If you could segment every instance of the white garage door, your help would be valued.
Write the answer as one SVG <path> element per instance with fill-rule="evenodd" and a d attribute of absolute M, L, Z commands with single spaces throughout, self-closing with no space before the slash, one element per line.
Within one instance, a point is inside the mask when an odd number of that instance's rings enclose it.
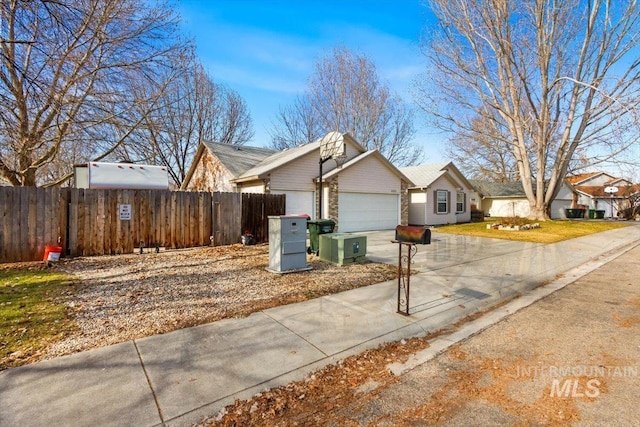
<path fill-rule="evenodd" d="M 286 214 L 290 215 L 295 214 L 307 214 L 314 218 L 314 192 L 296 191 L 282 191 L 280 192 L 271 192 L 275 194 L 286 194 Z"/>
<path fill-rule="evenodd" d="M 395 194 L 346 193 L 339 193 L 339 231 L 344 232 L 380 230 L 394 229 L 399 223 L 399 196 Z"/>

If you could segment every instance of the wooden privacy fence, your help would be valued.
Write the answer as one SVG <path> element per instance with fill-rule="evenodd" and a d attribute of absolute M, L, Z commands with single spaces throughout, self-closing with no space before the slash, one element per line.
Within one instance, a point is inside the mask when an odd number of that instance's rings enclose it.
<path fill-rule="evenodd" d="M 163 247 L 171 249 L 210 245 L 225 245 L 239 242 L 241 234 L 246 230 L 252 232 L 259 242 L 264 242 L 268 236 L 266 230 L 267 216 L 285 214 L 285 199 L 283 195 L 160 191 L 154 190 L 91 190 L 62 188 L 0 187 L 0 262 L 9 262 L 42 260 L 45 245 L 58 245 L 63 247 L 63 255 L 78 256 L 130 253 L 141 247 Z"/>
<path fill-rule="evenodd" d="M 251 232 L 259 243 L 268 241 L 268 216 L 283 215 L 285 212 L 286 195 L 259 194 L 251 193 L 244 193 L 242 199 L 242 232 Z"/>

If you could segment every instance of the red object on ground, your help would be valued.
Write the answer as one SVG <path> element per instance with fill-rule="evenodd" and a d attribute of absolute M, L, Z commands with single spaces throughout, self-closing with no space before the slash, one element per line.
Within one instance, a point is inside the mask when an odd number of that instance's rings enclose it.
<path fill-rule="evenodd" d="M 45 246 L 45 250 L 44 254 L 43 261 L 58 261 L 62 252 L 62 247 L 58 246 L 47 246 L 49 245 Z"/>

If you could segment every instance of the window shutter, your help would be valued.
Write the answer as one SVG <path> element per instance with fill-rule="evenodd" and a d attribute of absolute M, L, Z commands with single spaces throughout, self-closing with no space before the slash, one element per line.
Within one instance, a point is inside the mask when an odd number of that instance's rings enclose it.
<path fill-rule="evenodd" d="M 454 202 L 451 197 L 451 192 L 449 191 L 448 190 L 447 195 L 449 208 L 447 213 L 454 212 L 455 212 L 455 205 L 452 204 L 456 202 Z M 452 207 L 453 205 L 453 209 Z"/>
<path fill-rule="evenodd" d="M 437 197 L 437 191 L 434 191 L 433 194 L 433 213 L 435 214 L 439 213 L 437 211 L 438 202 Z"/>

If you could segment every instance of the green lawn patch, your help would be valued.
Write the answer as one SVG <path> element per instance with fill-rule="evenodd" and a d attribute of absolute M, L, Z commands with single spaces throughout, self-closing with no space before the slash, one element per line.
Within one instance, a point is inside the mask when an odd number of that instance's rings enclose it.
<path fill-rule="evenodd" d="M 75 325 L 62 302 L 65 297 L 73 293 L 73 277 L 61 272 L 37 269 L 0 269 L 0 370 L 28 363 L 30 358 L 42 351 L 51 343 L 60 340 L 70 331 L 74 329 Z"/>
<path fill-rule="evenodd" d="M 555 220 L 545 221 L 536 221 L 524 220 L 525 223 L 539 222 L 540 228 L 519 231 L 487 229 L 487 224 L 500 223 L 502 218 L 488 218 L 483 222 L 449 225 L 436 228 L 438 232 L 512 240 L 539 243 L 553 243 L 600 232 L 627 226 L 626 222 L 582 221 Z"/>

